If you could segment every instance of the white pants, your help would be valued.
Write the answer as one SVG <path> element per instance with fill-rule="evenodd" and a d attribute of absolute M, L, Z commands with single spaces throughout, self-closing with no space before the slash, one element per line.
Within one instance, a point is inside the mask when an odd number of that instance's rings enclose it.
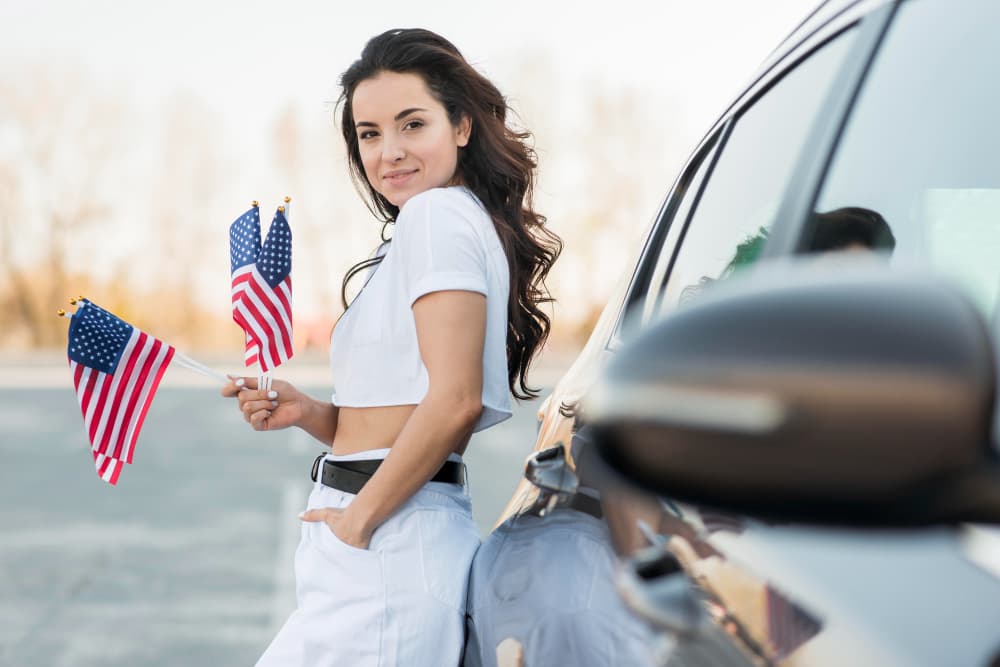
<path fill-rule="evenodd" d="M 481 540 L 471 515 L 471 503 L 465 486 L 430 481 L 375 531 L 368 550 L 358 549 L 339 540 L 324 522 L 304 522 L 295 560 L 297 606 L 256 664 L 260 667 L 395 666 L 458 666 L 463 651 L 468 573 Z M 348 506 L 355 496 L 323 485 L 317 480 L 308 499 L 307 509 Z M 326 455 L 326 459 L 338 460 L 384 458 L 387 448 L 348 456 Z M 448 460 L 462 461 L 455 453 Z"/>

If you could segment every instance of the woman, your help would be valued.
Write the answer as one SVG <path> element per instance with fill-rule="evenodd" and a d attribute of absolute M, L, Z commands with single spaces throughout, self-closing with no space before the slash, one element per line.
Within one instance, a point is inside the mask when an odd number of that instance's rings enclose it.
<path fill-rule="evenodd" d="M 370 40 L 357 61 L 342 75 L 342 128 L 352 172 L 374 213 L 395 227 L 391 241 L 380 246 L 378 256 L 353 267 L 343 281 L 370 267 L 366 284 L 333 329 L 330 354 L 335 390 L 331 402 L 312 399 L 285 382 L 275 382 L 269 395 L 256 390 L 252 378 L 239 378 L 222 392 L 237 397 L 246 420 L 258 431 L 298 426 L 332 449 L 314 462 L 314 480 L 295 561 L 298 605 L 257 665 L 457 665 L 463 648 L 467 575 L 480 538 L 472 520 L 461 457 L 472 434 L 511 416 L 510 395 L 527 399 L 537 394 L 526 385 L 527 367 L 549 332 L 549 319 L 538 306 L 549 300 L 543 282 L 562 245 L 559 238 L 543 227 L 544 218 L 532 210 L 534 152 L 525 142 L 530 135 L 506 127 L 507 103 L 496 87 L 472 68 L 451 43 L 427 30 L 391 30 Z"/>

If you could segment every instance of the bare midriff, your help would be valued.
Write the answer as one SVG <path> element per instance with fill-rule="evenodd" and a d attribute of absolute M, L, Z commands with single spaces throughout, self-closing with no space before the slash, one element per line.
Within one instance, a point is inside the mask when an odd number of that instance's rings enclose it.
<path fill-rule="evenodd" d="M 332 446 L 332 452 L 337 455 L 347 455 L 373 449 L 391 448 L 417 405 L 405 405 L 366 407 L 339 407 L 336 432 Z M 461 455 L 469 442 L 466 437 L 462 442 L 458 443 L 454 451 Z"/>

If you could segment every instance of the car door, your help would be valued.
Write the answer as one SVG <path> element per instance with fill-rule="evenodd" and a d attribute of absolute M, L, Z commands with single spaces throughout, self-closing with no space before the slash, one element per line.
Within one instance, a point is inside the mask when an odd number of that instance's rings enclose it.
<path fill-rule="evenodd" d="M 997 319 L 1000 278 L 998 148 L 992 120 L 1000 110 L 1000 97 L 981 88 L 999 57 L 990 26 L 1000 19 L 995 2 L 953 3 L 911 0 L 870 15 L 866 26 L 859 25 L 852 51 L 875 55 L 867 62 L 845 60 L 837 77 L 839 89 L 824 94 L 825 105 L 840 100 L 842 113 L 816 114 L 805 147 L 776 209 L 778 219 L 759 253 L 743 221 L 732 221 L 732 212 L 749 204 L 738 200 L 715 208 L 702 204 L 692 220 L 662 294 L 659 312 L 665 316 L 716 282 L 730 278 L 755 259 L 800 253 L 863 252 L 905 270 L 931 271 L 952 277 L 987 318 Z M 818 530 L 753 521 L 696 507 L 673 505 L 697 540 L 675 540 L 671 548 L 708 596 L 714 620 L 748 653 L 771 664 L 990 664 L 995 661 L 1000 562 L 995 552 L 980 548 L 988 529 L 886 533 Z M 706 188 L 706 203 L 713 187 L 731 193 L 717 168 Z M 720 166 L 733 145 L 730 141 L 720 155 Z"/>
<path fill-rule="evenodd" d="M 663 281 L 681 269 L 697 270 L 699 252 L 677 252 L 680 243 L 697 250 L 702 229 L 708 230 L 725 211 L 728 183 L 746 183 L 740 190 L 746 210 L 754 214 L 723 231 L 731 250 L 747 240 L 756 258 L 775 222 L 774 218 L 806 144 L 819 105 L 848 60 L 856 22 L 863 12 L 855 10 L 836 25 L 824 27 L 805 37 L 805 47 L 773 66 L 768 74 L 756 82 L 743 101 L 715 125 L 673 186 L 633 271 L 609 303 L 583 352 L 540 409 L 536 452 L 558 447 L 569 471 L 579 472 L 573 446 L 575 433 L 585 418 L 575 407 L 606 360 L 632 334 L 681 300 L 668 289 L 680 281 Z M 648 531 L 687 534 L 693 524 L 678 520 L 676 509 L 652 497 L 631 491 L 601 489 L 603 510 L 617 553 L 628 554 L 647 543 Z M 475 585 L 470 605 L 484 607 L 475 594 L 510 578 L 503 567 L 491 567 L 502 560 L 504 545 L 511 543 L 518 516 L 538 511 L 539 487 L 523 479 L 480 553 L 490 566 Z M 678 650 L 687 664 L 747 664 L 747 658 L 722 632 L 687 642 Z M 506 623 L 495 615 L 481 619 L 488 626 L 473 628 L 475 643 L 471 648 L 483 661 L 467 658 L 468 664 L 489 664 L 494 645 L 515 636 L 517 624 Z M 553 599 L 565 599 L 586 580 L 533 573 L 518 575 L 523 581 L 531 581 Z M 539 635 L 545 627 L 547 610 L 529 603 L 519 606 L 508 596 L 504 613 Z M 585 562 L 560 552 L 559 573 L 574 572 Z M 589 631 L 578 643 L 613 644 L 615 637 Z M 817 64 L 802 67 L 800 76 L 788 78 L 797 85 L 778 86 L 803 61 Z M 528 550 L 545 550 L 543 534 L 533 541 Z M 821 49 L 833 36 L 842 38 L 837 48 Z M 784 114 L 774 122 L 768 109 L 776 107 Z M 720 257 L 716 247 L 711 271 L 718 270 Z M 697 556 L 707 555 L 691 534 Z M 764 233 L 754 242 L 751 236 L 762 229 Z M 588 487 L 586 474 L 581 475 L 581 486 Z M 521 553 L 521 560 L 530 559 L 531 553 Z M 792 90 L 783 94 L 771 93 L 775 90 Z M 812 61 L 812 53 L 825 54 Z M 708 276 L 708 263 L 701 275 Z M 490 634 L 502 626 L 501 634 Z"/>
<path fill-rule="evenodd" d="M 723 281 L 734 279 L 763 259 L 785 256 L 792 250 L 774 251 L 772 240 L 790 237 L 803 225 L 805 216 L 789 215 L 789 200 L 795 200 L 812 163 L 823 164 L 830 150 L 829 134 L 848 107 L 846 91 L 857 84 L 888 17 L 884 11 L 845 16 L 828 24 L 780 63 L 773 74 L 736 106 L 723 127 L 719 152 L 664 274 L 660 289 L 651 291 L 653 302 L 646 307 L 647 318 L 666 317 Z M 658 530 L 707 600 L 713 625 L 679 642 L 666 664 L 740 664 L 740 660 L 780 661 L 821 630 L 821 620 L 761 577 L 728 558 L 709 537 L 714 533 L 741 534 L 744 519 L 663 500 L 666 514 Z M 613 534 L 628 534 L 630 526 L 616 526 L 615 516 L 609 513 Z M 624 552 L 632 546 L 626 538 L 617 542 Z"/>

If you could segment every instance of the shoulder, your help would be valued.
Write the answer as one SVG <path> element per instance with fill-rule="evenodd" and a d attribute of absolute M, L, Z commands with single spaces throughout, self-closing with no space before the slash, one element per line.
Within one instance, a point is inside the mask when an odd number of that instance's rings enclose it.
<path fill-rule="evenodd" d="M 491 221 L 480 201 L 466 187 L 452 186 L 430 189 L 413 196 L 402 207 L 396 221 L 397 229 L 405 234 L 407 229 L 412 228 L 469 226 L 478 227 Z"/>

